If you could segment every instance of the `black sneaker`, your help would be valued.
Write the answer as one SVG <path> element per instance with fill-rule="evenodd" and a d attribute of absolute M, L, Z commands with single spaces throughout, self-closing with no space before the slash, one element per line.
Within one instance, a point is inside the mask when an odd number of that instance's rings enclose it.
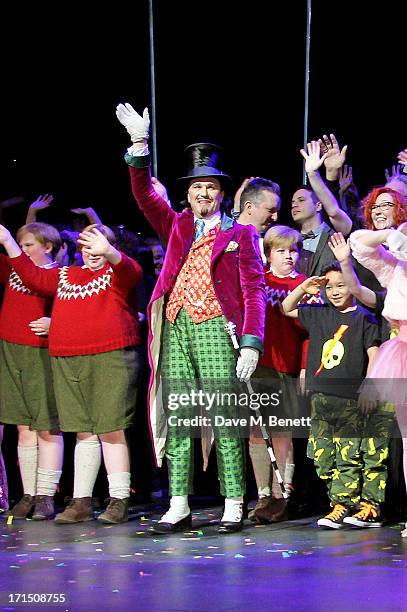
<path fill-rule="evenodd" d="M 363 528 L 366 527 L 381 527 L 382 523 L 380 513 L 380 509 L 379 505 L 373 502 L 361 501 L 358 507 L 358 511 L 354 514 L 345 518 L 343 522 L 350 525 Z"/>
<path fill-rule="evenodd" d="M 318 526 L 321 526 L 336 529 L 343 527 L 343 523 L 346 517 L 350 516 L 350 509 L 345 506 L 341 504 L 337 503 L 331 512 L 317 521 Z"/>

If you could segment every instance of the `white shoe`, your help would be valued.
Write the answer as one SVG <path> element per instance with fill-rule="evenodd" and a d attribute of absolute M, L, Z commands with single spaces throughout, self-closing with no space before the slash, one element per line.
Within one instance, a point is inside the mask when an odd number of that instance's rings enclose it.
<path fill-rule="evenodd" d="M 232 499 L 228 498 L 230 499 L 225 499 L 225 506 L 223 515 L 218 528 L 218 532 L 222 534 L 227 533 L 235 533 L 242 530 L 243 524 L 243 501 L 240 499 Z"/>
<path fill-rule="evenodd" d="M 188 504 L 188 500 L 187 496 L 173 496 L 170 501 L 170 507 L 168 511 L 163 515 L 159 521 L 159 523 L 168 523 L 173 524 L 177 523 L 187 517 L 190 513 L 190 509 Z"/>
<path fill-rule="evenodd" d="M 220 523 L 230 522 L 235 523 L 240 523 L 243 518 L 243 501 L 239 500 L 230 499 L 226 498 L 225 501 L 225 506 L 223 515 Z"/>
<path fill-rule="evenodd" d="M 407 538 L 407 523 L 406 521 L 404 530 L 401 531 L 401 537 L 403 538 Z"/>

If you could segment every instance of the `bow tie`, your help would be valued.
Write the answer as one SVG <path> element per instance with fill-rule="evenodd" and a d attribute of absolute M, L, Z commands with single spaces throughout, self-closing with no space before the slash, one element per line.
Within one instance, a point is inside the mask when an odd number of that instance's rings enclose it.
<path fill-rule="evenodd" d="M 303 240 L 309 239 L 313 239 L 317 237 L 315 233 L 312 230 L 307 233 L 302 235 Z"/>

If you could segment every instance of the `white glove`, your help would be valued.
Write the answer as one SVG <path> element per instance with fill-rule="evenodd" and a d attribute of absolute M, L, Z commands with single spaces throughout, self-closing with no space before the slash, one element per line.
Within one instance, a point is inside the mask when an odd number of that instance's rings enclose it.
<path fill-rule="evenodd" d="M 236 375 L 239 381 L 248 381 L 255 370 L 256 369 L 259 357 L 259 352 L 255 349 L 246 347 L 240 349 L 240 355 L 237 362 L 236 371 Z"/>
<path fill-rule="evenodd" d="M 150 123 L 149 114 L 147 107 L 143 110 L 143 116 L 140 116 L 129 103 L 119 104 L 116 109 L 116 115 L 121 124 L 125 127 L 130 136 L 133 143 L 144 142 L 148 140 Z"/>

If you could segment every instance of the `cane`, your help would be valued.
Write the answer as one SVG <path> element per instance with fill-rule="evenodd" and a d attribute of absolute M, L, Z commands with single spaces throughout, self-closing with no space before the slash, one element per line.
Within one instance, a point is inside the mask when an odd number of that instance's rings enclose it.
<path fill-rule="evenodd" d="M 285 488 L 283 479 L 281 476 L 276 460 L 272 444 L 262 419 L 261 413 L 259 409 L 251 408 L 255 413 L 258 420 L 259 420 L 261 433 L 266 445 L 269 456 L 273 469 L 281 490 L 283 498 L 288 499 L 289 495 Z M 231 338 L 234 349 L 240 353 L 240 349 L 236 334 L 235 333 L 236 325 L 232 322 L 225 323 L 225 329 Z M 255 392 L 249 379 L 246 383 L 249 394 L 253 394 Z"/>

